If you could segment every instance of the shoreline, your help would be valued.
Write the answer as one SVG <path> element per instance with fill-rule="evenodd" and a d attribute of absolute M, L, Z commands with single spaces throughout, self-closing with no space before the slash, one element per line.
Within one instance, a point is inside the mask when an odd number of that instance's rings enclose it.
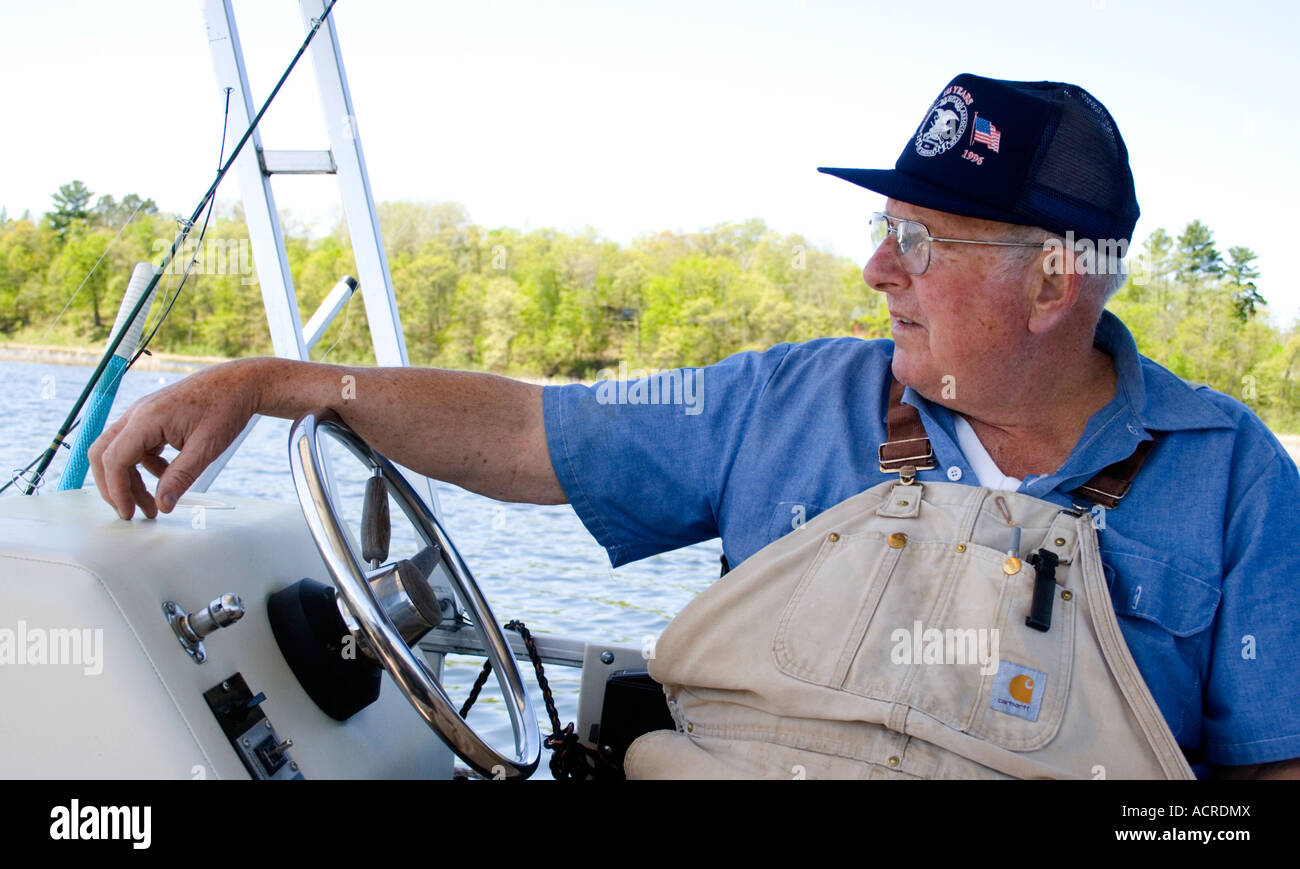
<path fill-rule="evenodd" d="M 9 343 L 0 345 L 0 362 L 18 362 L 67 365 L 94 366 L 102 356 L 102 349 L 87 347 Z M 168 372 L 193 373 L 207 367 L 232 360 L 223 357 L 203 356 L 187 356 L 179 354 L 154 353 L 142 357 L 135 367 L 140 370 Z M 1273 433 L 1296 462 L 1300 466 L 1300 434 Z M 517 377 L 513 378 L 536 385 L 560 385 L 578 381 L 561 380 L 552 378 Z"/>
<path fill-rule="evenodd" d="M 21 343 L 0 343 L 0 362 L 67 365 L 71 366 L 94 367 L 102 357 L 103 348 L 71 345 L 41 345 Z M 190 374 L 211 366 L 250 357 L 194 356 L 179 354 L 151 352 L 140 359 L 132 368 L 142 371 L 173 372 Z M 581 381 L 564 378 L 554 378 L 510 375 L 511 379 L 535 385 L 566 385 L 572 383 L 585 383 L 591 386 L 595 381 Z"/>
<path fill-rule="evenodd" d="M 0 362 L 11 362 L 66 365 L 92 367 L 103 357 L 103 348 L 55 345 L 42 345 L 15 343 L 0 344 Z M 142 357 L 133 368 L 143 371 L 151 371 L 193 373 L 207 367 L 231 360 L 220 357 L 192 356 L 164 353 L 151 353 Z"/>

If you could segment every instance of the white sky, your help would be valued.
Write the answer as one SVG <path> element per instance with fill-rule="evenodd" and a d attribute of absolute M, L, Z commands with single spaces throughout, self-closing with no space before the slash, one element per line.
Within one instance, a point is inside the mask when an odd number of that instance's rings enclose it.
<path fill-rule="evenodd" d="M 774 228 L 859 260 L 866 255 L 866 218 L 882 198 L 814 170 L 820 165 L 890 168 L 937 91 L 958 71 L 1000 78 L 1069 80 L 1088 89 L 1110 109 L 1129 147 L 1142 210 L 1138 238 L 1160 225 L 1175 234 L 1194 217 L 1210 225 L 1221 250 L 1243 243 L 1259 252 L 1260 289 L 1284 324 L 1300 313 L 1300 286 L 1289 266 L 1300 92 L 1290 64 L 1300 17 L 1293 4 L 1063 0 L 1059 2 L 620 2 L 403 2 L 399 0 L 341 0 L 334 11 L 376 199 L 458 200 L 480 225 L 573 230 L 589 225 L 619 243 L 662 229 L 692 231 L 720 221 L 762 217 Z M 130 0 L 36 3 L 0 0 L 0 57 L 6 126 L 0 138 L 0 202 L 12 216 L 43 213 L 58 185 L 79 177 L 96 193 L 153 197 L 165 210 L 190 213 L 214 176 L 223 96 L 215 86 L 199 0 Z M 256 100 L 259 104 L 303 38 L 296 4 L 287 0 L 238 0 L 236 7 Z M 326 147 L 310 70 L 302 66 L 263 124 L 265 146 L 274 149 Z M 334 183 L 320 179 L 276 179 L 277 203 L 310 221 L 334 210 Z M 238 195 L 233 177 L 223 196 Z"/>

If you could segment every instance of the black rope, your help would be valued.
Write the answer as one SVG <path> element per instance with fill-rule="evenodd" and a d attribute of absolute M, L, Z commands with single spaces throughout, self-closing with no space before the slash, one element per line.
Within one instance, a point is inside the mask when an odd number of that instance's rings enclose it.
<path fill-rule="evenodd" d="M 460 715 L 462 719 L 466 718 L 471 708 L 477 699 L 491 672 L 491 663 L 489 659 L 484 665 L 471 690 L 467 699 L 460 710 Z"/>
<path fill-rule="evenodd" d="M 550 766 L 553 777 L 558 780 L 573 779 L 620 780 L 624 778 L 623 771 L 602 752 L 584 745 L 577 736 L 573 721 L 561 728 L 559 716 L 535 641 L 531 633 L 522 621 L 512 620 L 505 625 L 505 629 L 518 632 L 524 641 L 530 659 L 533 665 L 553 732 L 544 738 L 543 745 L 552 751 Z M 461 717 L 465 718 L 476 700 L 492 669 L 489 659 L 484 665 L 461 711 Z"/>

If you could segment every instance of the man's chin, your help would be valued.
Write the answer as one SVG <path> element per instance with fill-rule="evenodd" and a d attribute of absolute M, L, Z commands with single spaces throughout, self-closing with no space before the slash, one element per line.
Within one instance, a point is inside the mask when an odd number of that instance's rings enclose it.
<path fill-rule="evenodd" d="M 893 377 L 905 386 L 910 388 L 929 400 L 942 403 L 942 398 L 956 396 L 944 396 L 945 388 L 955 385 L 952 378 L 936 373 L 932 369 L 919 364 L 906 353 L 901 353 L 896 350 L 891 367 Z"/>
<path fill-rule="evenodd" d="M 894 378 L 904 385 L 918 390 L 924 386 L 925 377 L 921 366 L 916 363 L 911 354 L 899 351 L 896 345 L 891 367 Z"/>

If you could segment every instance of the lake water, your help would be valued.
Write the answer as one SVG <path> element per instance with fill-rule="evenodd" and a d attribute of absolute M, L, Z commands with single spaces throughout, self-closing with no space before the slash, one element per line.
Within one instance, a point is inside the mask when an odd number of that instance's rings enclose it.
<path fill-rule="evenodd" d="M 606 554 L 585 529 L 570 506 L 503 504 L 439 482 L 435 487 L 446 526 L 501 623 L 520 618 L 533 632 L 641 646 L 647 638 L 657 636 L 676 612 L 717 577 L 721 547 L 717 539 L 611 570 Z M 24 467 L 45 449 L 91 373 L 90 367 L 0 362 L 0 470 L 7 481 L 11 469 Z M 288 420 L 262 419 L 209 492 L 296 502 L 287 456 Z M 468 720 L 493 744 L 508 751 L 513 742 L 508 718 L 491 678 Z M 182 378 L 180 374 L 131 370 L 123 379 L 110 422 L 136 399 Z M 563 725 L 576 720 L 579 673 L 574 669 L 548 665 L 546 671 Z M 338 491 L 355 493 L 350 504 L 341 505 L 348 519 L 356 519 L 365 476 L 359 462 L 330 459 Z M 444 686 L 455 703 L 463 701 L 481 667 L 481 659 L 451 657 L 445 669 Z M 414 552 L 414 535 L 394 515 L 394 557 Z M 531 666 L 524 671 L 545 734 L 551 731 Z M 51 466 L 46 487 L 56 489 L 67 451 Z M 549 752 L 545 751 L 537 778 L 549 778 Z M 14 497 L 16 486 L 0 497 Z"/>

